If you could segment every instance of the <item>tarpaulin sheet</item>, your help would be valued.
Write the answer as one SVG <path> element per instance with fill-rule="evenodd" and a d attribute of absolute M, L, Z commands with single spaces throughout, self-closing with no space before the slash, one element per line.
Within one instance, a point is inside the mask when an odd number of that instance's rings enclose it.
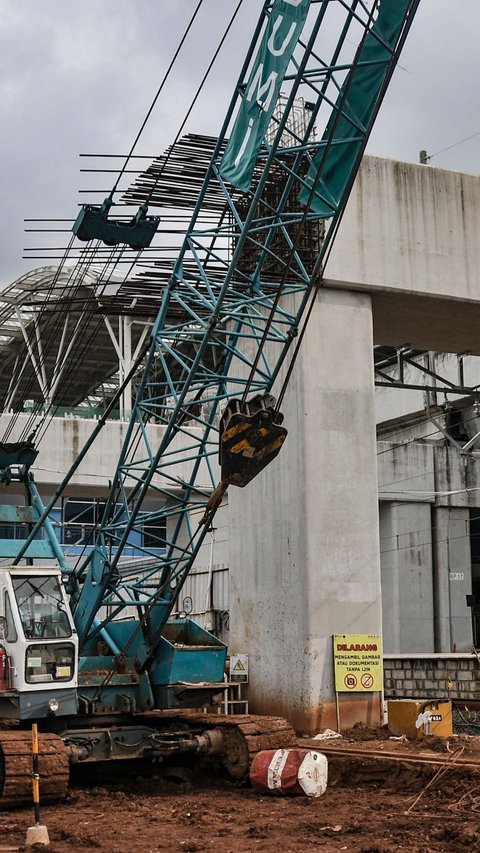
<path fill-rule="evenodd" d="M 288 65 L 304 25 L 311 0 L 276 0 L 272 8 L 268 24 L 242 96 L 239 112 L 222 160 L 220 171 L 221 176 L 235 186 L 245 191 L 249 190 L 259 148 L 262 142 L 273 112 Z"/>
<path fill-rule="evenodd" d="M 311 202 L 311 210 L 326 218 L 333 215 L 341 199 L 362 148 L 366 129 L 372 117 L 387 74 L 392 52 L 395 48 L 404 23 L 410 0 L 381 0 L 376 20 L 360 46 L 356 64 L 350 71 L 341 89 L 323 136 L 321 145 L 315 155 L 306 177 L 307 186 L 302 188 L 299 197 L 301 204 L 308 205 L 311 190 L 320 169 L 322 174 Z M 324 151 L 333 132 L 333 137 L 326 155 Z M 343 112 L 334 128 L 339 108 Z"/>

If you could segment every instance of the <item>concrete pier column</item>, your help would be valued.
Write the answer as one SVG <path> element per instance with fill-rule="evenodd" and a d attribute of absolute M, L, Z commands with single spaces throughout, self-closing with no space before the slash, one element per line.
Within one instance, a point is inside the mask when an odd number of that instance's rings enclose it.
<path fill-rule="evenodd" d="M 380 548 L 382 583 L 384 653 L 428 653 L 434 651 L 434 631 L 433 627 L 434 611 L 434 588 L 432 574 L 431 511 L 430 503 L 404 502 L 383 502 L 380 507 Z"/>
<path fill-rule="evenodd" d="M 435 609 L 435 651 L 448 653 L 453 652 L 471 651 L 473 642 L 471 618 L 471 612 L 466 603 L 466 597 L 472 590 L 469 513 L 468 508 L 452 507 L 435 507 L 434 512 L 433 538 Z"/>
<path fill-rule="evenodd" d="M 249 698 L 251 711 L 284 715 L 298 730 L 311 732 L 323 727 L 337 727 L 333 667 L 332 633 L 381 633 L 381 607 L 375 429 L 373 398 L 372 317 L 369 295 L 321 289 L 282 409 L 289 435 L 279 457 L 243 490 L 230 488 L 230 651 L 250 654 Z M 340 694 L 340 714 L 343 729 L 360 720 L 375 725 L 381 720 L 379 694 Z"/>

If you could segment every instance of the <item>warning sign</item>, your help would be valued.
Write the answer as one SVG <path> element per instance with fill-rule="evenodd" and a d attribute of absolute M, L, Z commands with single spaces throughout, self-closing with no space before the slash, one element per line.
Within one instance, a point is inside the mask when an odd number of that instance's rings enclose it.
<path fill-rule="evenodd" d="M 370 671 L 369 673 L 364 673 L 361 677 L 361 684 L 364 689 L 367 690 L 373 689 L 373 685 L 374 681 L 373 676 Z"/>
<path fill-rule="evenodd" d="M 335 689 L 339 692 L 370 692 L 381 691 L 383 687 L 383 676 L 382 643 L 380 635 L 369 635 L 349 634 L 347 635 L 333 635 L 333 642 L 335 677 Z"/>
<path fill-rule="evenodd" d="M 230 680 L 238 682 L 248 682 L 248 654 L 232 654 L 230 658 Z"/>

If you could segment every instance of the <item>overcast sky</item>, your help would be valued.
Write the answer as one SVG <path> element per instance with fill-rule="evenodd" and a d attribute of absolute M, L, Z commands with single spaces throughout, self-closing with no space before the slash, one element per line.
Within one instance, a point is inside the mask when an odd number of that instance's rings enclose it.
<path fill-rule="evenodd" d="M 0 0 L 0 62 L 2 250 L 0 260 L 0 288 L 44 262 L 22 259 L 22 248 L 40 244 L 43 238 L 24 232 L 24 218 L 74 218 L 80 201 L 98 202 L 99 196 L 78 196 L 79 188 L 99 187 L 103 180 L 111 187 L 113 180 L 79 174 L 87 164 L 79 153 L 126 153 L 132 143 L 195 6 L 194 0 Z M 422 0 L 411 33 L 368 146 L 369 152 L 415 162 L 422 147 L 431 155 L 480 130 L 480 5 L 478 0 Z M 163 150 L 172 139 L 237 0 L 204 0 L 201 16 L 136 151 L 153 156 Z M 187 129 L 213 135 L 217 133 L 263 0 L 245 0 L 233 34 L 225 48 Z M 480 135 L 433 158 L 432 165 L 480 174 Z"/>

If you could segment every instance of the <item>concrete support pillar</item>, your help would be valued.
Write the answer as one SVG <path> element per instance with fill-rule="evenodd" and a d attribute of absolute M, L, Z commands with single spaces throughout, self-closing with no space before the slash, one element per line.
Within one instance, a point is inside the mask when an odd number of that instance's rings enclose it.
<path fill-rule="evenodd" d="M 434 652 L 432 554 L 431 521 L 431 504 L 412 502 L 384 502 L 380 509 L 380 547 L 382 584 L 384 652 L 389 653 L 427 653 Z"/>
<path fill-rule="evenodd" d="M 472 589 L 469 523 L 469 512 L 468 508 L 436 507 L 434 511 L 433 537 L 434 547 L 435 628 L 435 651 L 444 653 L 470 651 L 473 645 L 471 612 L 466 603 L 466 595 L 471 593 Z"/>
<path fill-rule="evenodd" d="M 321 289 L 282 409 L 289 435 L 279 457 L 244 490 L 230 489 L 230 651 L 250 653 L 249 701 L 252 711 L 284 715 L 300 730 L 310 732 L 326 726 L 337 727 L 333 670 L 332 633 L 381 633 L 381 610 L 372 347 L 372 322 L 370 296 Z M 360 720 L 376 725 L 380 719 L 379 694 L 340 694 L 341 724 L 345 728 Z"/>

